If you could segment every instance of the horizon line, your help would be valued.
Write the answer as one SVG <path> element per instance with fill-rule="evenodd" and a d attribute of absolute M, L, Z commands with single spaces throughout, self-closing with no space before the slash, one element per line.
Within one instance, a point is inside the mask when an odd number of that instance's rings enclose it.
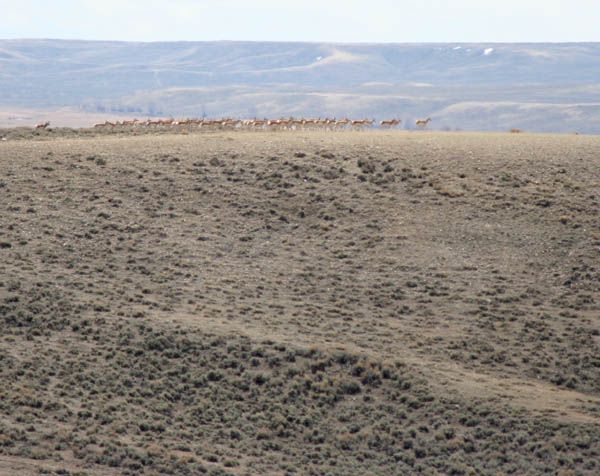
<path fill-rule="evenodd" d="M 474 45 L 478 44 L 495 45 L 537 45 L 546 44 L 563 45 L 600 44 L 600 40 L 578 41 L 479 41 L 340 41 L 318 40 L 242 40 L 224 39 L 202 40 L 131 40 L 109 39 L 67 38 L 37 37 L 20 37 L 16 38 L 0 38 L 0 41 L 50 41 L 73 42 L 119 43 L 140 43 L 145 44 L 168 43 L 261 43 L 284 44 L 324 44 L 347 45 L 438 45 L 455 44 Z"/>

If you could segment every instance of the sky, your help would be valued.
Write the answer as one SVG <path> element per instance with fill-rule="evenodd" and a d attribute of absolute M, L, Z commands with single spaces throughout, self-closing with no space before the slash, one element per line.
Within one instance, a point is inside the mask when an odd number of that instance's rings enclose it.
<path fill-rule="evenodd" d="M 223 40 L 341 42 L 565 42 L 600 41 L 600 0 L 296 0 L 4 0 L 0 0 L 0 39 L 39 38 L 142 41 L 200 41 Z"/>

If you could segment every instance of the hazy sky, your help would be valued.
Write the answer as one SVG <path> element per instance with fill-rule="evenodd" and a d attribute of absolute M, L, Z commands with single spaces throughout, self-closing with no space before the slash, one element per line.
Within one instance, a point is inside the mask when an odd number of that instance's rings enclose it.
<path fill-rule="evenodd" d="M 4 0 L 0 0 L 0 38 L 65 38 L 150 41 L 185 40 L 248 40 L 370 42 L 443 42 L 600 41 L 600 0 L 294 0 Z"/>

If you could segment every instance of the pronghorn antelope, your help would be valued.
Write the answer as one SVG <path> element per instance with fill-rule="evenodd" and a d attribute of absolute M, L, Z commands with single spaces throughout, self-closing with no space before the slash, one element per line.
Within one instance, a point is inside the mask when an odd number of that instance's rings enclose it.
<path fill-rule="evenodd" d="M 351 124 L 351 120 L 347 118 L 341 118 L 343 119 L 336 120 L 334 125 L 336 129 L 338 128 L 342 129 L 346 128 Z"/>
<path fill-rule="evenodd" d="M 110 121 L 106 121 L 103 123 L 97 123 L 93 125 L 94 128 L 113 127 L 115 127 L 116 123 L 108 122 Z"/>
<path fill-rule="evenodd" d="M 380 126 L 383 128 L 392 128 L 400 125 L 402 121 L 398 119 L 391 119 L 389 120 L 384 120 L 380 121 Z"/>
<path fill-rule="evenodd" d="M 268 120 L 266 119 L 255 119 L 250 122 L 251 129 L 252 128 L 256 128 L 263 129 L 267 126 Z"/>
<path fill-rule="evenodd" d="M 351 123 L 352 128 L 360 130 L 366 127 L 371 127 L 375 121 L 374 120 L 374 119 L 371 120 L 367 119 L 364 119 L 360 120 L 352 120 Z"/>
<path fill-rule="evenodd" d="M 97 123 L 93 124 L 93 128 L 100 128 L 109 127 L 113 128 L 118 126 L 127 127 L 134 127 L 140 125 L 147 125 L 147 121 L 145 122 L 141 122 L 137 119 L 132 120 L 127 120 L 111 122 L 108 120 L 102 123 Z"/>
<path fill-rule="evenodd" d="M 227 119 L 222 120 L 220 126 L 222 128 L 226 128 L 233 129 L 237 128 L 240 123 L 240 121 L 236 119 L 229 118 L 225 118 Z"/>
<path fill-rule="evenodd" d="M 291 128 L 295 130 L 300 129 L 302 129 L 304 125 L 303 123 L 303 119 L 299 119 L 293 118 L 290 120 L 291 126 Z"/>
<path fill-rule="evenodd" d="M 277 119 L 275 120 L 268 120 L 267 122 L 267 126 L 271 129 L 278 129 L 283 130 L 287 129 L 290 125 L 290 121 L 285 119 Z"/>
<path fill-rule="evenodd" d="M 107 121 L 93 125 L 94 128 L 113 128 L 118 127 L 141 128 L 175 128 L 190 127 L 205 128 L 209 130 L 232 130 L 239 129 L 262 130 L 342 130 L 346 129 L 361 130 L 375 126 L 375 119 L 355 119 L 343 118 L 339 119 L 326 117 L 322 118 L 296 118 L 292 117 L 276 119 L 249 119 L 243 120 L 224 117 L 212 119 L 206 118 L 153 119 L 141 120 L 136 119 L 111 122 Z M 399 126 L 403 121 L 394 118 L 377 122 L 381 128 L 390 128 Z M 419 120 L 415 122 L 419 128 L 425 128 L 431 119 L 427 118 L 426 120 Z M 46 128 L 49 123 L 37 125 L 38 128 Z"/>
<path fill-rule="evenodd" d="M 47 122 L 37 124 L 35 127 L 37 129 L 46 129 L 50 124 L 50 122 L 49 121 L 45 121 Z"/>
<path fill-rule="evenodd" d="M 330 125 L 334 123 L 334 120 L 327 118 L 325 118 L 323 119 L 320 118 L 316 120 L 316 123 L 317 127 L 325 129 L 329 129 Z"/>
<path fill-rule="evenodd" d="M 308 129 L 313 129 L 315 128 L 317 123 L 317 119 L 313 119 L 309 118 L 308 119 L 304 119 L 302 120 L 303 128 Z"/>
<path fill-rule="evenodd" d="M 422 129 L 426 128 L 429 122 L 431 122 L 432 119 L 428 117 L 427 119 L 419 119 L 415 121 L 416 126 Z"/>

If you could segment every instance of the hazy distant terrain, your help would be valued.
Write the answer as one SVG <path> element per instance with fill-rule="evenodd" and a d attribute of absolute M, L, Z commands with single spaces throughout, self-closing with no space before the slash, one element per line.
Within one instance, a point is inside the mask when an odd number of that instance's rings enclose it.
<path fill-rule="evenodd" d="M 252 117 L 306 116 L 401 117 L 409 127 L 415 118 L 431 116 L 433 129 L 504 130 L 515 127 L 533 131 L 543 131 L 600 133 L 600 43 L 553 44 L 360 44 L 225 42 L 134 43 L 45 40 L 1 40 L 0 48 L 0 110 L 63 109 L 87 113 L 138 116 L 219 116 Z M 0 126 L 27 123 L 27 114 L 4 114 Z M 85 126 L 85 116 L 78 116 Z"/>

